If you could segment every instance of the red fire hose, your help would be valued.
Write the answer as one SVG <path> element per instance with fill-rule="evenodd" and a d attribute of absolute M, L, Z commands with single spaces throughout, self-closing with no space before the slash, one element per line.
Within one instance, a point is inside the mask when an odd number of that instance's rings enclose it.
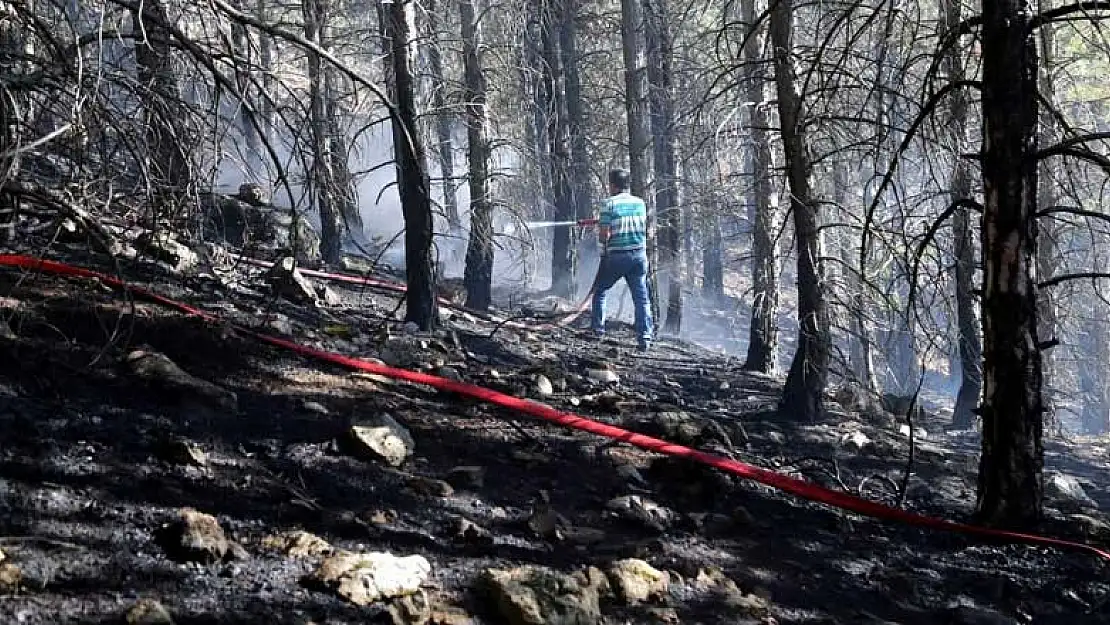
<path fill-rule="evenodd" d="M 723 471 L 773 487 L 801 498 L 882 520 L 894 521 L 914 526 L 1009 542 L 1077 550 L 1110 561 L 1110 552 L 1086 544 L 1037 535 L 987 528 L 930 517 L 887 506 L 737 461 L 601 423 L 536 402 L 503 394 L 486 388 L 422 373 L 377 364 L 310 347 L 240 327 L 239 330 L 263 342 L 329 363 L 369 373 L 429 386 L 440 390 L 457 393 L 554 423 L 623 442 L 649 451 L 692 460 Z M 0 265 L 67 276 L 98 279 L 105 284 L 125 290 L 167 307 L 211 321 L 217 320 L 216 316 L 188 305 L 127 284 L 120 279 L 87 269 L 21 255 L 0 255 Z"/>

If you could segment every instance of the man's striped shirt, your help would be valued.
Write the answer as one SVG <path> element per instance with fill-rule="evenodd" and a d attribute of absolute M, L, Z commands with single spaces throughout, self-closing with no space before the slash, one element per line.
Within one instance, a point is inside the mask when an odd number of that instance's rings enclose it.
<path fill-rule="evenodd" d="M 647 221 L 646 206 L 643 200 L 627 192 L 616 195 L 605 199 L 599 218 L 599 226 L 607 226 L 610 230 L 610 237 L 606 248 L 610 251 L 623 251 L 643 249 L 646 244 L 646 227 Z"/>

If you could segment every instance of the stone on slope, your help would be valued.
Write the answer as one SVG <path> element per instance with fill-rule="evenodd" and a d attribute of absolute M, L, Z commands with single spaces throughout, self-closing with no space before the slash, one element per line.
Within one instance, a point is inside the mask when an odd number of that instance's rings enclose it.
<path fill-rule="evenodd" d="M 488 569 L 483 572 L 479 581 L 482 591 L 491 600 L 490 610 L 506 625 L 596 625 L 600 620 L 600 597 L 608 589 L 608 583 L 603 573 L 595 568 L 569 575 L 536 565 L 527 565 L 516 568 L 502 570 Z"/>
<path fill-rule="evenodd" d="M 484 485 L 485 467 L 479 466 L 468 465 L 466 466 L 458 466 L 451 469 L 446 476 L 446 481 L 456 488 L 461 489 L 479 489 Z"/>
<path fill-rule="evenodd" d="M 675 521 L 676 515 L 673 511 L 639 495 L 628 495 L 615 498 L 607 503 L 606 508 L 610 511 L 625 519 L 641 524 L 656 531 L 663 531 Z"/>
<path fill-rule="evenodd" d="M 200 260 L 198 254 L 188 247 L 176 240 L 172 234 L 164 232 L 156 233 L 147 231 L 139 235 L 136 240 L 136 247 L 154 259 L 165 263 L 171 267 L 175 272 L 184 273 L 196 268 Z"/>
<path fill-rule="evenodd" d="M 318 296 L 315 287 L 310 280 L 301 273 L 294 258 L 290 256 L 286 256 L 275 262 L 265 275 L 265 279 L 273 291 L 279 296 L 300 304 L 310 304 L 315 305 L 318 301 Z"/>
<path fill-rule="evenodd" d="M 150 599 L 139 599 L 128 611 L 125 617 L 125 621 L 127 625 L 175 625 L 170 613 L 161 603 L 156 600 Z"/>
<path fill-rule="evenodd" d="M 607 571 L 608 577 L 616 596 L 627 605 L 633 605 L 663 596 L 668 592 L 670 584 L 670 578 L 668 573 L 656 569 L 646 562 L 635 558 L 627 558 L 612 563 Z"/>
<path fill-rule="evenodd" d="M 540 397 L 551 397 L 554 393 L 554 387 L 550 379 L 546 376 L 542 374 L 537 374 L 533 379 L 533 389 L 536 395 Z"/>
<path fill-rule="evenodd" d="M 294 530 L 262 538 L 263 546 L 283 553 L 288 556 L 301 559 L 307 559 L 326 555 L 333 552 L 333 547 L 325 540 L 314 534 L 301 530 Z"/>
<path fill-rule="evenodd" d="M 382 413 L 365 422 L 351 426 L 348 439 L 354 453 L 375 460 L 383 461 L 391 466 L 398 467 L 414 453 L 415 443 L 410 432 L 388 414 Z"/>
<path fill-rule="evenodd" d="M 1076 477 L 1059 471 L 1051 471 L 1046 473 L 1044 483 L 1045 497 L 1054 500 L 1061 504 L 1065 504 L 1073 508 L 1077 507 L 1081 508 L 1086 507 L 1097 508 L 1097 504 L 1086 492 Z"/>
<path fill-rule="evenodd" d="M 133 374 L 154 386 L 177 392 L 192 399 L 199 398 L 220 408 L 233 411 L 237 410 L 237 397 L 235 393 L 202 379 L 196 377 L 185 371 L 169 358 L 161 353 L 139 349 L 131 352 L 125 357 L 125 361 Z"/>
<path fill-rule="evenodd" d="M 191 508 L 185 508 L 180 511 L 178 520 L 163 528 L 162 545 L 171 559 L 182 562 L 193 561 L 207 564 L 219 561 L 225 558 L 229 551 L 229 542 L 216 518 Z"/>
<path fill-rule="evenodd" d="M 357 605 L 364 606 L 382 600 L 395 598 L 417 593 L 431 574 L 431 564 L 421 555 L 412 555 L 400 557 L 384 552 L 357 553 L 346 551 L 340 551 L 325 559 L 309 577 L 308 582 L 332 591 L 345 600 Z"/>

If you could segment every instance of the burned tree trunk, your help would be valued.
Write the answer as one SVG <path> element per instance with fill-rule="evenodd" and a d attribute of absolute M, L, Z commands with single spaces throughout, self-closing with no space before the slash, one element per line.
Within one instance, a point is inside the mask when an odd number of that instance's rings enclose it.
<path fill-rule="evenodd" d="M 863 282 L 853 261 L 859 242 L 852 230 L 848 230 L 839 237 L 839 252 L 843 267 L 846 313 L 849 319 L 848 336 L 848 367 L 854 381 L 867 391 L 876 391 L 876 381 L 871 334 L 865 309 L 865 294 Z M 848 193 L 850 176 L 847 170 L 848 164 L 839 160 L 834 166 L 834 195 L 841 215 L 840 220 L 849 223 L 851 208 L 848 203 L 852 201 Z"/>
<path fill-rule="evenodd" d="M 464 277 L 467 307 L 486 310 L 492 303 L 492 277 L 494 258 L 493 242 L 492 209 L 488 182 L 489 142 L 487 134 L 486 99 L 486 83 L 480 62 L 480 28 L 475 16 L 475 8 L 472 0 L 459 0 L 463 46 L 468 144 L 469 182 L 471 219 Z"/>
<path fill-rule="evenodd" d="M 1061 229 L 1053 217 L 1049 216 L 1038 223 L 1036 262 L 1036 274 L 1041 280 L 1056 275 L 1062 263 L 1058 245 Z M 1054 77 L 1055 42 L 1053 24 L 1044 24 L 1039 29 L 1041 52 L 1039 79 L 1039 90 L 1042 96 L 1051 102 L 1055 101 L 1056 87 Z M 1061 328 L 1058 319 L 1056 299 L 1051 289 L 1043 289 L 1038 292 L 1037 308 L 1038 322 L 1038 335 L 1047 340 L 1056 339 Z M 1051 424 L 1056 420 L 1055 410 L 1056 396 L 1056 361 L 1053 350 L 1042 353 L 1044 378 L 1043 400 L 1045 421 Z M 1053 161 L 1045 160 L 1040 163 L 1038 182 L 1038 207 L 1042 210 L 1057 205 L 1058 197 Z M 1051 111 L 1045 110 L 1041 116 L 1042 134 L 1054 127 L 1056 120 Z M 1042 144 L 1052 139 L 1042 136 Z"/>
<path fill-rule="evenodd" d="M 430 196 L 430 182 L 425 161 L 424 149 L 418 133 L 413 70 L 412 66 L 414 31 L 412 0 L 395 0 L 384 3 L 384 27 L 390 46 L 391 73 L 395 96 L 396 115 L 392 119 L 394 149 L 400 197 L 405 225 L 405 257 L 407 284 L 406 299 L 406 321 L 413 322 L 423 330 L 431 330 L 438 322 L 435 267 L 432 254 L 434 227 Z"/>
<path fill-rule="evenodd" d="M 953 426 L 964 429 L 972 428 L 976 419 L 974 411 L 978 406 L 982 390 L 982 350 L 981 327 L 976 308 L 973 281 L 976 267 L 975 244 L 970 222 L 972 216 L 966 204 L 956 208 L 953 224 L 959 364 L 961 381 L 953 412 Z M 961 156 L 967 141 L 966 120 L 970 108 L 969 95 L 962 89 L 953 93 L 949 100 L 950 104 L 948 125 L 955 158 L 950 187 L 950 200 L 954 203 L 972 199 L 972 180 L 969 165 Z M 963 80 L 965 75 L 963 56 L 958 46 L 952 45 L 945 52 L 944 65 L 950 80 Z M 962 21 L 960 0 L 942 0 L 943 29 L 946 33 L 959 26 Z"/>
<path fill-rule="evenodd" d="M 247 164 L 250 169 L 257 167 L 262 161 L 261 139 L 258 130 L 259 123 L 253 112 L 256 108 L 251 96 L 254 90 L 251 78 L 254 66 L 253 49 L 247 29 L 240 21 L 231 21 L 231 42 L 235 57 L 235 76 L 239 99 L 237 111 L 237 122 L 247 148 Z M 232 6 L 241 12 L 245 9 L 243 0 L 233 0 Z"/>
<path fill-rule="evenodd" d="M 563 8 L 560 32 L 560 43 L 563 73 L 565 77 L 565 97 L 568 133 L 570 137 L 570 160 L 569 167 L 570 187 L 574 209 L 573 219 L 585 218 L 592 213 L 590 199 L 590 170 L 586 139 L 583 127 L 585 120 L 585 106 L 582 98 L 578 48 L 578 12 L 580 0 L 563 0 Z"/>
<path fill-rule="evenodd" d="M 427 14 L 431 35 L 427 50 L 428 63 L 432 81 L 431 102 L 434 111 L 438 161 L 440 166 L 442 191 L 446 216 L 450 230 L 456 232 L 462 230 L 454 177 L 454 156 L 452 134 L 452 123 L 454 116 L 447 108 L 446 94 L 449 87 L 442 59 L 438 11 L 443 9 L 436 5 L 436 0 L 431 0 L 427 7 Z"/>
<path fill-rule="evenodd" d="M 705 220 L 705 239 L 702 254 L 702 296 L 714 302 L 721 302 L 724 297 L 724 282 L 723 245 L 719 212 L 720 205 L 715 201 L 712 206 L 712 211 Z"/>
<path fill-rule="evenodd" d="M 1031 526 L 1040 519 L 1043 488 L 1043 417 L 1041 356 L 1039 352 L 1033 263 L 1036 249 L 1037 152 L 1037 59 L 1027 5 L 1019 0 L 983 0 L 981 33 L 983 133 L 982 164 L 985 203 L 982 221 L 984 386 L 982 444 L 978 484 L 977 515 L 982 522 L 1009 527 Z"/>
<path fill-rule="evenodd" d="M 743 369 L 771 374 L 775 370 L 777 354 L 778 326 L 776 319 L 778 309 L 777 266 L 775 257 L 774 228 L 777 207 L 772 203 L 772 158 L 767 130 L 769 126 L 766 113 L 763 74 L 758 68 L 762 66 L 762 37 L 752 34 L 742 52 L 745 65 L 745 99 L 752 103 L 749 113 L 752 148 L 749 154 L 752 182 L 749 194 L 749 218 L 752 230 L 752 270 L 753 298 L 747 354 Z M 742 20 L 754 28 L 757 24 L 754 0 L 741 0 Z"/>
<path fill-rule="evenodd" d="M 669 23 L 670 17 L 666 0 L 646 0 L 644 6 L 649 69 L 651 125 L 654 139 L 654 155 L 656 179 L 655 192 L 655 211 L 662 224 L 659 243 L 661 266 L 667 279 L 668 301 L 664 330 L 676 334 L 680 333 L 683 301 L 681 266 L 683 250 L 682 213 L 680 198 L 675 110 L 672 69 L 673 51 L 673 34 Z"/>
<path fill-rule="evenodd" d="M 177 78 L 173 70 L 171 52 L 171 37 L 167 27 L 169 23 L 165 7 L 161 0 L 153 0 L 143 6 L 141 10 L 131 12 L 136 35 L 135 48 L 139 88 L 144 104 L 143 112 L 147 143 L 146 166 L 161 198 L 153 204 L 156 212 L 151 216 L 154 223 L 165 217 L 160 211 L 167 207 L 172 211 L 180 204 L 180 200 L 190 187 L 189 165 L 185 150 L 185 138 L 179 131 L 179 121 L 185 119 L 186 114 L 181 105 Z"/>
<path fill-rule="evenodd" d="M 652 199 L 648 194 L 648 182 L 650 175 L 649 133 L 647 96 L 648 92 L 648 80 L 645 43 L 644 12 L 641 0 L 621 0 L 622 14 L 621 28 L 622 34 L 622 49 L 625 73 L 625 108 L 628 131 L 629 168 L 631 193 L 643 199 L 647 206 L 648 218 L 647 228 L 649 267 L 649 286 L 652 318 L 659 319 L 659 309 L 656 261 L 655 213 Z"/>
<path fill-rule="evenodd" d="M 802 113 L 802 100 L 797 91 L 793 65 L 792 2 L 783 0 L 775 4 L 770 14 L 770 35 L 774 50 L 774 64 L 780 126 L 789 185 L 797 251 L 798 311 L 799 328 L 797 346 L 783 391 L 779 410 L 803 420 L 816 420 L 823 412 L 823 395 L 827 382 L 830 351 L 829 326 L 821 263 L 821 254 L 816 205 L 811 190 L 812 165 L 808 156 Z"/>
<path fill-rule="evenodd" d="M 332 153 L 329 87 L 320 55 L 308 51 L 308 68 L 312 154 L 312 163 L 308 176 L 315 206 L 319 213 L 321 224 L 321 256 L 327 264 L 339 264 L 341 257 L 343 230 L 342 216 L 337 196 L 338 181 Z M 302 7 L 304 20 L 305 38 L 322 48 L 326 46 L 326 36 L 328 17 L 328 0 L 303 0 Z"/>
<path fill-rule="evenodd" d="M 547 132 L 550 160 L 550 177 L 554 194 L 554 209 L 553 218 L 560 221 L 574 219 L 575 208 L 570 175 L 570 131 L 567 111 L 566 84 L 560 35 L 563 19 L 564 3 L 572 0 L 556 0 L 544 9 L 543 46 L 545 62 L 548 103 Z M 574 296 L 576 290 L 575 279 L 576 256 L 572 238 L 573 228 L 560 227 L 553 229 L 551 272 L 552 292 L 557 295 L 569 298 Z"/>
<path fill-rule="evenodd" d="M 19 103 L 12 91 L 6 90 L 0 94 L 0 153 L 12 154 L 0 160 L 0 186 L 18 174 L 20 167 L 20 158 L 17 149 L 22 128 Z M 24 32 L 14 8 L 6 3 L 0 10 L 0 68 L 6 77 L 21 74 L 21 64 L 19 60 L 22 56 Z M 14 237 L 19 202 L 15 194 L 0 191 L 0 244 L 9 243 Z"/>

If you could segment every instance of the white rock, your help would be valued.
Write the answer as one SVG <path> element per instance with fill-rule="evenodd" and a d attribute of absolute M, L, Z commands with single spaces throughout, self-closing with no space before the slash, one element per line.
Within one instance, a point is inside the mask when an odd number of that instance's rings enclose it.
<path fill-rule="evenodd" d="M 863 450 L 864 448 L 872 443 L 871 439 L 862 432 L 856 431 L 842 437 L 841 442 L 849 446 L 854 447 L 859 450 Z"/>
<path fill-rule="evenodd" d="M 350 432 L 352 440 L 359 448 L 374 457 L 383 460 L 392 466 L 400 466 L 414 451 L 415 443 L 409 431 L 390 416 L 384 413 L 379 415 L 370 423 L 352 426 Z"/>
<path fill-rule="evenodd" d="M 554 388 L 552 382 L 544 375 L 540 374 L 535 376 L 534 381 L 534 387 L 537 394 L 542 397 L 548 397 L 554 394 Z"/>
<path fill-rule="evenodd" d="M 314 580 L 333 590 L 341 597 L 357 605 L 368 605 L 381 600 L 404 596 L 418 592 L 431 573 L 431 565 L 423 556 L 415 555 L 400 557 L 384 552 L 356 553 L 343 551 L 326 558 L 312 576 Z"/>
<path fill-rule="evenodd" d="M 587 377 L 592 380 L 604 383 L 615 383 L 619 382 L 619 377 L 617 373 L 608 369 L 589 369 L 587 372 Z"/>
<path fill-rule="evenodd" d="M 1048 497 L 1059 500 L 1065 500 L 1077 505 L 1097 507 L 1097 503 L 1088 495 L 1076 477 L 1057 471 L 1046 472 L 1044 487 L 1045 493 Z"/>

